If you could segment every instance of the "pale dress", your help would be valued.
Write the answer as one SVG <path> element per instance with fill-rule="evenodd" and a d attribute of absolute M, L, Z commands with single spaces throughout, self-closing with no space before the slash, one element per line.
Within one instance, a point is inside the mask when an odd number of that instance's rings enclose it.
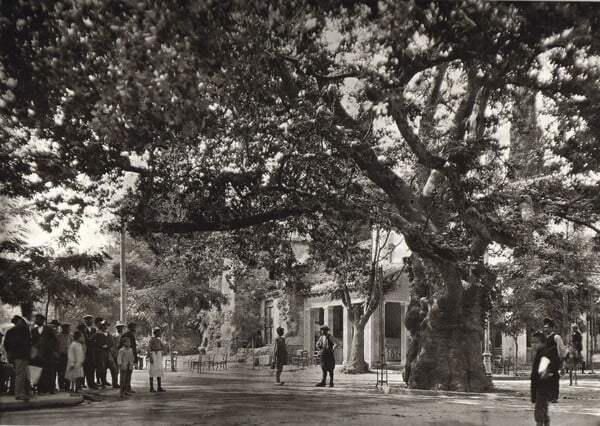
<path fill-rule="evenodd" d="M 164 375 L 163 362 L 163 345 L 160 339 L 154 337 L 150 339 L 148 353 L 148 357 L 152 359 L 153 362 L 149 362 L 148 365 L 149 377 L 153 378 L 157 377 L 161 377 Z"/>
<path fill-rule="evenodd" d="M 69 347 L 68 352 L 68 356 L 67 367 L 64 378 L 72 382 L 79 378 L 83 378 L 84 376 L 83 364 L 85 359 L 85 352 L 82 344 L 79 342 L 73 341 Z"/>

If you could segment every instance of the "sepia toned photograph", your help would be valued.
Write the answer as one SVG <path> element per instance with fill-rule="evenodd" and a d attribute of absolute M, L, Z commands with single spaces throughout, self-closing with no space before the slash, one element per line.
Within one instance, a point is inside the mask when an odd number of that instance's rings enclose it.
<path fill-rule="evenodd" d="M 576 1 L 389 0 L 0 0 L 0 425 L 215 425 L 600 426 L 600 3 Z"/>

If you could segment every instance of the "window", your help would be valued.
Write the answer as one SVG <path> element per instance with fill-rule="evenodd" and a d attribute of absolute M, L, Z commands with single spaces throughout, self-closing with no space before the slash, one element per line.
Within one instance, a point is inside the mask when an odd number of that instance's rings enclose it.
<path fill-rule="evenodd" d="M 272 344 L 273 340 L 273 301 L 266 301 L 265 304 L 265 344 Z"/>
<path fill-rule="evenodd" d="M 399 303 L 385 303 L 385 338 L 401 338 L 402 334 L 402 305 Z"/>

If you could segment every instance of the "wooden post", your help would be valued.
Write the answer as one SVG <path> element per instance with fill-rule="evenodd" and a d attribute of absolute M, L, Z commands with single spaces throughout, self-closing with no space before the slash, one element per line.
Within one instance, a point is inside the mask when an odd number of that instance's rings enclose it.
<path fill-rule="evenodd" d="M 120 320 L 122 323 L 126 323 L 126 272 L 125 249 L 125 222 L 122 222 L 121 232 L 120 239 Z"/>

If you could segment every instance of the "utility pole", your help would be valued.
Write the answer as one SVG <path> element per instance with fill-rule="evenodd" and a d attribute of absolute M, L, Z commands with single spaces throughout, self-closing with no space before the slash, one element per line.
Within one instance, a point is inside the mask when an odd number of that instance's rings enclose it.
<path fill-rule="evenodd" d="M 120 238 L 120 320 L 122 323 L 126 323 L 126 283 L 126 274 L 125 251 L 125 234 L 126 230 L 124 221 L 122 221 L 121 231 Z"/>

